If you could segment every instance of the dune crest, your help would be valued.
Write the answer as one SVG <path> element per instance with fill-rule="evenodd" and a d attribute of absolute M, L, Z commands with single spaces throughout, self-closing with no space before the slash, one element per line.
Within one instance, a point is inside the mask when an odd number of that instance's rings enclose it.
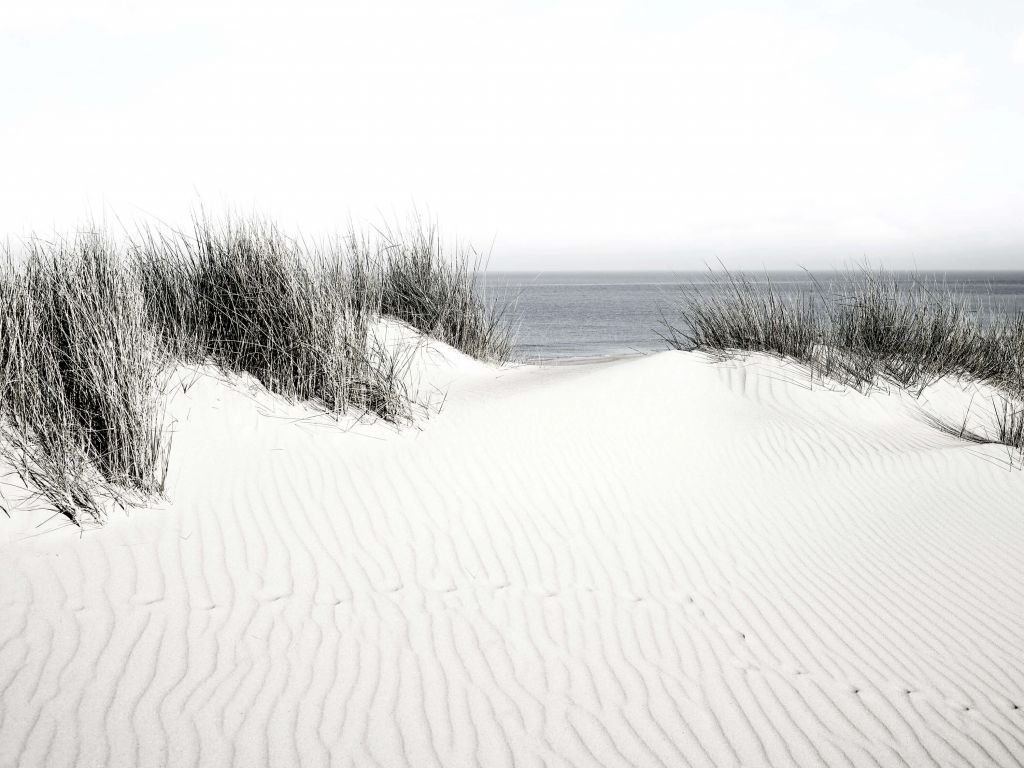
<path fill-rule="evenodd" d="M 168 405 L 173 428 L 167 505 L 111 516 L 105 528 L 84 532 L 25 510 L 0 518 L 0 766 L 202 765 L 501 766 L 1011 766 L 1024 762 L 1024 472 L 1010 468 L 1005 447 L 971 444 L 935 428 L 927 409 L 949 416 L 970 394 L 943 383 L 922 403 L 903 394 L 829 389 L 795 367 L 762 355 L 725 363 L 683 351 L 577 366 L 493 368 L 433 341 L 410 355 L 407 372 L 429 416 L 406 428 L 355 417 L 340 422 L 209 371 L 180 371 Z"/>

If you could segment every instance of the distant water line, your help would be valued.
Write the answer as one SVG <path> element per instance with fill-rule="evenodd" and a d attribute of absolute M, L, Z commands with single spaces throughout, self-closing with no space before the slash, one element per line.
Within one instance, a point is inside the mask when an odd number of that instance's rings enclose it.
<path fill-rule="evenodd" d="M 500 301 L 511 301 L 510 315 L 518 327 L 517 342 L 519 355 L 528 360 L 540 360 L 615 356 L 659 351 L 667 348 L 658 335 L 665 330 L 664 320 L 679 324 L 680 309 L 687 287 L 708 285 L 709 272 L 489 272 L 481 283 L 489 296 Z M 893 273 L 899 282 L 909 283 L 913 280 L 955 293 L 997 317 L 1024 311 L 1024 271 L 983 271 Z M 827 290 L 829 283 L 847 273 L 825 272 L 782 271 L 744 274 L 755 283 L 769 280 L 784 293 Z"/>

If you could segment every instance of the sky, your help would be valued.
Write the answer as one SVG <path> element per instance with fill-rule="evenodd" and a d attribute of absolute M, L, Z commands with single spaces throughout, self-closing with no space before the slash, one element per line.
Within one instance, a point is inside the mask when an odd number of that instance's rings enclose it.
<path fill-rule="evenodd" d="M 232 0 L 36 0 L 6 7 L 0 16 L 0 234 L 11 238 L 70 231 L 88 221 L 184 223 L 199 203 L 211 211 L 257 212 L 312 237 L 423 218 L 435 222 L 446 236 L 488 254 L 493 269 L 688 269 L 719 261 L 733 268 L 829 267 L 860 261 L 922 269 L 1024 268 L 1024 2 L 996 0 L 790 0 L 786 2 L 383 0 L 369 2 Z"/>

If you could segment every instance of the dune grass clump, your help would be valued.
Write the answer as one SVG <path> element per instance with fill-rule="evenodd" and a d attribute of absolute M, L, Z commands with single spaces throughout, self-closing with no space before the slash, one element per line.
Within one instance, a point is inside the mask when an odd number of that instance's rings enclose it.
<path fill-rule="evenodd" d="M 166 464 L 158 395 L 161 355 L 148 330 L 136 273 L 128 268 L 112 243 L 101 235 L 88 231 L 68 240 L 32 241 L 17 264 L 8 251 L 0 279 L 0 452 L 27 484 L 49 499 L 57 510 L 79 524 L 84 517 L 101 520 L 101 496 L 117 499 L 161 491 Z"/>
<path fill-rule="evenodd" d="M 274 225 L 259 220 L 231 221 L 216 226 L 205 218 L 195 218 L 193 233 L 167 235 L 148 232 L 134 246 L 150 326 L 175 357 L 196 362 L 210 362 L 225 370 L 252 375 L 269 390 L 292 400 L 316 402 L 336 413 L 351 405 L 393 419 L 405 411 L 398 380 L 373 363 L 370 353 L 369 324 L 380 308 L 371 287 L 350 271 L 337 251 L 325 252 L 302 248 L 299 243 L 284 236 Z"/>
<path fill-rule="evenodd" d="M 864 272 L 851 279 L 836 284 L 831 292 L 831 300 L 823 303 L 829 311 L 823 343 L 850 366 L 849 374 L 858 382 L 868 382 L 880 378 L 889 379 L 906 388 L 919 388 L 942 376 L 969 376 L 986 381 L 1000 376 L 1003 364 L 993 345 L 998 343 L 997 327 L 986 325 L 984 309 L 940 285 L 914 280 L 905 286 L 883 273 Z"/>
<path fill-rule="evenodd" d="M 251 375 L 273 393 L 336 413 L 352 408 L 396 422 L 410 417 L 412 405 L 404 384 L 402 351 L 389 348 L 375 330 L 383 316 L 392 316 L 471 355 L 490 360 L 507 361 L 512 351 L 511 331 L 501 310 L 481 296 L 474 265 L 466 255 L 446 256 L 431 229 L 374 244 L 353 237 L 322 247 L 310 247 L 281 233 L 273 224 L 256 218 L 213 221 L 200 214 L 190 232 L 144 229 L 123 248 L 101 233 L 87 232 L 67 240 L 31 240 L 16 259 L 9 251 L 0 278 L 0 457 L 22 475 L 23 482 L 74 522 L 101 521 L 110 501 L 129 502 L 163 491 L 168 444 L 161 422 L 165 375 L 177 362 L 211 364 L 229 372 Z"/>
<path fill-rule="evenodd" d="M 967 376 L 1008 386 L 1019 379 L 1024 344 L 1020 339 L 1024 316 L 996 322 L 979 306 L 939 285 L 912 278 L 904 284 L 885 272 L 863 271 L 846 275 L 824 286 L 818 283 L 787 296 L 769 278 L 763 282 L 727 272 L 713 275 L 707 286 L 694 287 L 687 293 L 681 315 L 683 329 L 670 325 L 666 337 L 670 346 L 723 352 L 758 351 L 789 357 L 812 365 L 817 372 L 857 384 L 870 384 L 882 378 L 912 389 L 945 375 Z"/>
<path fill-rule="evenodd" d="M 513 329 L 506 316 L 508 305 L 488 301 L 479 282 L 481 259 L 470 250 L 459 250 L 448 256 L 435 229 L 421 227 L 399 234 L 385 233 L 374 251 L 364 243 L 353 240 L 353 251 L 360 256 L 377 286 L 381 313 L 402 320 L 418 330 L 447 343 L 472 357 L 497 362 L 507 362 L 513 353 Z"/>
<path fill-rule="evenodd" d="M 681 317 L 688 330 L 683 331 L 666 322 L 667 333 L 665 339 L 673 347 L 723 351 L 740 350 L 774 353 L 809 363 L 822 337 L 822 313 L 818 296 L 810 292 L 788 297 L 779 291 L 768 276 L 764 285 L 757 284 L 747 275 L 725 272 L 721 275 L 713 274 L 708 286 L 689 286 Z"/>
<path fill-rule="evenodd" d="M 809 366 L 815 374 L 858 387 L 889 381 L 900 387 L 918 391 L 943 376 L 963 377 L 995 385 L 1006 398 L 996 417 L 1000 442 L 1019 448 L 1024 444 L 1024 413 L 1016 402 L 1024 397 L 1024 313 L 1002 321 L 991 317 L 984 306 L 948 290 L 944 285 L 926 282 L 915 277 L 902 283 L 886 272 L 863 270 L 842 276 L 826 286 L 818 283 L 786 296 L 769 278 L 762 282 L 726 271 L 713 274 L 708 284 L 688 289 L 681 312 L 682 328 L 669 324 L 664 339 L 674 348 L 703 350 L 723 354 L 746 351 L 764 352 L 794 359 Z"/>

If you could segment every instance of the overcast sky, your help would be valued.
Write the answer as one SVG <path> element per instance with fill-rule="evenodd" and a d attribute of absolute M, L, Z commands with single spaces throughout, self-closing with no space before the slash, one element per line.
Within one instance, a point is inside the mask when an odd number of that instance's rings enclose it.
<path fill-rule="evenodd" d="M 139 3 L 110 0 L 35 1 L 8 5 L 0 16 L 0 232 L 15 236 L 71 229 L 89 216 L 182 221 L 200 199 L 209 209 L 259 210 L 312 234 L 404 218 L 414 209 L 437 220 L 444 231 L 492 252 L 496 268 L 690 268 L 720 258 L 733 267 L 837 266 L 862 256 L 897 267 L 1024 267 L 1024 2 L 995 0 L 723 2 L 637 1 L 508 2 L 183 0 Z"/>

